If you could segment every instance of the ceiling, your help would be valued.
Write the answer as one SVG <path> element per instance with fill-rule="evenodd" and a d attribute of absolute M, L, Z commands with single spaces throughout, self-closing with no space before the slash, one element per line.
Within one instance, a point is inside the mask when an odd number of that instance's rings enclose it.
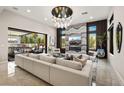
<path fill-rule="evenodd" d="M 71 6 L 69 7 L 73 10 L 72 21 L 71 25 L 74 24 L 88 22 L 95 21 L 99 20 L 106 19 L 108 15 L 111 8 L 112 7 L 106 6 Z M 56 6 L 13 6 L 15 7 L 10 6 L 6 7 L 8 6 L 4 7 L 5 8 L 18 14 L 22 15 L 38 22 L 40 22 L 46 25 L 50 26 L 55 27 L 51 19 L 52 19 L 52 17 L 51 10 Z M 83 12 L 88 12 L 88 14 L 82 15 Z"/>

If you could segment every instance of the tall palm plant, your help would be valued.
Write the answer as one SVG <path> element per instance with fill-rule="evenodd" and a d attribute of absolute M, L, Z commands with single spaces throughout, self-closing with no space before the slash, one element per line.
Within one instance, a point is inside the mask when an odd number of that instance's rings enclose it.
<path fill-rule="evenodd" d="M 97 41 L 100 49 L 101 48 L 102 49 L 104 45 L 104 43 L 107 39 L 107 32 L 106 32 L 102 33 L 102 34 L 97 36 Z"/>
<path fill-rule="evenodd" d="M 101 58 L 105 57 L 105 52 L 104 45 L 105 47 L 105 42 L 107 39 L 107 32 L 106 32 L 102 33 L 102 34 L 97 36 L 97 40 L 99 47 L 97 50 L 97 56 Z"/>

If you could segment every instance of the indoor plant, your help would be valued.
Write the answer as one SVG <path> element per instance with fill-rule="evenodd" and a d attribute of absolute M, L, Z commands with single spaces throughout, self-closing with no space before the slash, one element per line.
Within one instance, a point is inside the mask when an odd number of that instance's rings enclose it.
<path fill-rule="evenodd" d="M 103 32 L 102 34 L 97 36 L 97 41 L 98 45 L 97 52 L 97 56 L 101 58 L 105 57 L 105 48 L 104 48 L 106 40 L 107 40 L 107 32 Z"/>

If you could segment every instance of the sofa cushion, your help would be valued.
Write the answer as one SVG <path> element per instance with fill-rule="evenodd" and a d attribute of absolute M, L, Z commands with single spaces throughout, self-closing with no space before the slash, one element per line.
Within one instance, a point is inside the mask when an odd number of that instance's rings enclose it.
<path fill-rule="evenodd" d="M 37 54 L 29 53 L 29 55 L 28 56 L 32 58 L 39 59 L 39 55 Z"/>
<path fill-rule="evenodd" d="M 52 56 L 44 55 L 40 55 L 39 59 L 43 61 L 45 61 L 51 63 L 55 63 L 56 62 L 56 58 Z"/>
<path fill-rule="evenodd" d="M 73 60 L 81 63 L 83 67 L 86 63 L 87 61 L 87 59 L 86 58 L 78 59 L 80 58 L 74 57 Z"/>
<path fill-rule="evenodd" d="M 57 58 L 56 60 L 56 64 L 68 67 L 78 70 L 82 70 L 82 64 L 79 62 L 74 61 L 70 60 L 66 60 L 61 58 Z"/>
<path fill-rule="evenodd" d="M 86 54 L 82 54 L 82 58 L 84 58 L 88 60 L 90 59 L 90 56 Z"/>

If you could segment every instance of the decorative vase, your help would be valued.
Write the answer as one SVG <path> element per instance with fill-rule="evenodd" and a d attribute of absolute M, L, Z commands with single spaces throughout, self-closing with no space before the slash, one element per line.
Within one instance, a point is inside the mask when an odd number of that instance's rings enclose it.
<path fill-rule="evenodd" d="M 105 50 L 103 49 L 97 49 L 97 55 L 100 59 L 101 58 L 105 57 Z"/>

